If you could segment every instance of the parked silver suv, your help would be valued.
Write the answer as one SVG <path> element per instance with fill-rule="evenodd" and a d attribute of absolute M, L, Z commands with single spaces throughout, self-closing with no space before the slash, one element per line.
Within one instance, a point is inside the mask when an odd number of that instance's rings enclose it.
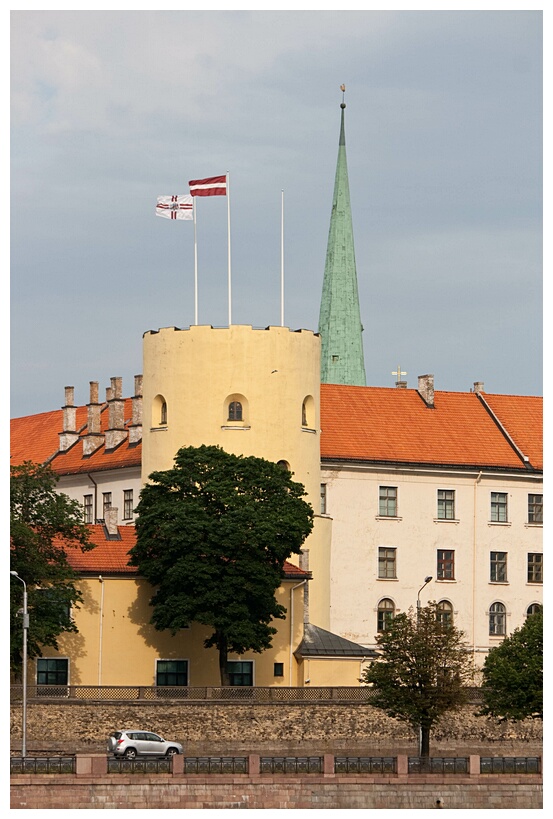
<path fill-rule="evenodd" d="M 130 730 L 113 731 L 108 740 L 108 753 L 112 753 L 116 757 L 123 757 L 127 759 L 133 759 L 140 756 L 170 757 L 174 755 L 183 753 L 183 747 L 181 743 L 174 741 L 167 741 L 157 734 L 148 731 Z"/>

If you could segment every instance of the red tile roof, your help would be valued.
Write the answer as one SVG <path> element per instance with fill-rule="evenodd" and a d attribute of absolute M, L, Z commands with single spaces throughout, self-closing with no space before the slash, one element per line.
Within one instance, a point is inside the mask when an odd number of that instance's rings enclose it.
<path fill-rule="evenodd" d="M 87 406 L 76 407 L 77 429 L 81 438 L 67 451 L 59 453 L 59 434 L 63 429 L 63 411 L 59 410 L 11 419 L 11 464 L 19 464 L 26 460 L 41 464 L 50 459 L 51 466 L 57 474 L 70 474 L 141 465 L 141 443 L 129 444 L 128 437 L 122 444 L 111 451 L 106 451 L 104 444 L 92 455 L 84 456 L 82 439 L 87 433 Z M 125 425 L 129 425 L 132 415 L 132 399 L 126 398 L 124 411 Z M 107 404 L 100 415 L 102 434 L 109 426 Z"/>
<path fill-rule="evenodd" d="M 361 387 L 323 384 L 321 388 L 321 458 L 328 459 L 483 467 L 509 469 L 525 469 L 525 463 L 511 444 L 476 393 L 434 392 L 434 409 L 427 406 L 417 391 L 412 389 Z M 498 396 L 483 394 L 523 453 L 529 455 L 532 468 L 541 469 L 541 398 L 521 396 Z"/>
<path fill-rule="evenodd" d="M 483 467 L 507 469 L 526 469 L 523 455 L 528 457 L 531 468 L 542 470 L 542 401 L 541 397 L 482 394 L 482 401 L 476 393 L 435 391 L 433 409 L 428 408 L 416 389 L 361 387 L 323 384 L 321 388 L 321 458 L 328 459 Z M 40 463 L 50 459 L 55 473 L 68 474 L 141 465 L 141 444 L 130 445 L 128 440 L 108 453 L 103 445 L 91 456 L 83 456 L 82 440 L 65 453 L 58 453 L 58 435 L 64 425 L 62 409 L 11 420 L 11 463 L 16 464 L 28 459 Z M 84 406 L 77 408 L 77 426 L 82 436 L 86 434 L 87 410 Z M 125 399 L 125 424 L 129 423 L 131 416 L 131 399 Z M 108 411 L 101 413 L 101 428 L 104 433 L 108 423 Z"/>
<path fill-rule="evenodd" d="M 78 548 L 72 548 L 66 549 L 69 564 L 76 571 L 88 574 L 103 574 L 107 575 L 120 574 L 137 574 L 137 568 L 128 564 L 129 557 L 128 552 L 134 545 L 136 541 L 136 531 L 133 525 L 117 527 L 120 539 L 116 540 L 108 537 L 104 526 L 100 524 L 89 525 L 91 543 L 95 544 L 95 548 L 84 553 Z M 310 579 L 311 574 L 299 568 L 288 561 L 284 562 L 285 579 Z"/>

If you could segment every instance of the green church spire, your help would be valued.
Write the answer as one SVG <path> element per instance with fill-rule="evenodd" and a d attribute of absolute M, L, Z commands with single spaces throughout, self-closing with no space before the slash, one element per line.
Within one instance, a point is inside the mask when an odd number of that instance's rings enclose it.
<path fill-rule="evenodd" d="M 329 233 L 318 329 L 322 340 L 321 367 L 321 382 L 365 386 L 366 382 L 356 267 L 345 143 L 344 113 L 346 105 L 341 102 L 341 125 L 332 209 Z"/>

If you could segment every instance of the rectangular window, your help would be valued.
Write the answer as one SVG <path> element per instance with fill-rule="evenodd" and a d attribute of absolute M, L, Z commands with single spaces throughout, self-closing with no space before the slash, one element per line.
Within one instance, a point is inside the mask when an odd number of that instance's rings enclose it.
<path fill-rule="evenodd" d="M 455 519 L 455 490 L 449 490 L 439 489 L 437 492 L 437 518 L 444 520 L 451 520 Z"/>
<path fill-rule="evenodd" d="M 507 522 L 507 493 L 497 492 L 491 492 L 491 522 Z"/>
<path fill-rule="evenodd" d="M 131 520 L 133 516 L 133 489 L 123 490 L 123 520 Z"/>
<path fill-rule="evenodd" d="M 103 495 L 103 517 L 105 520 L 105 514 L 107 510 L 111 508 L 112 504 L 112 493 L 110 492 L 104 492 Z"/>
<path fill-rule="evenodd" d="M 528 560 L 527 581 L 530 583 L 543 583 L 543 553 L 528 553 Z"/>
<path fill-rule="evenodd" d="M 378 552 L 378 577 L 382 579 L 396 578 L 396 548 L 379 547 Z"/>
<path fill-rule="evenodd" d="M 327 484 L 320 484 L 320 512 L 322 515 L 327 514 Z"/>
<path fill-rule="evenodd" d="M 57 658 L 37 658 L 37 685 L 68 685 L 68 674 L 69 660 Z"/>
<path fill-rule="evenodd" d="M 274 665 L 274 676 L 277 677 L 283 677 L 284 675 L 284 663 L 280 662 L 275 662 Z"/>
<path fill-rule="evenodd" d="M 397 517 L 397 487 L 393 486 L 379 486 L 379 516 L 384 517 Z"/>
<path fill-rule="evenodd" d="M 496 551 L 490 553 L 490 582 L 507 582 L 507 552 L 494 552 Z"/>
<path fill-rule="evenodd" d="M 93 524 L 93 494 L 89 494 L 83 496 L 84 520 L 84 524 Z"/>
<path fill-rule="evenodd" d="M 454 567 L 454 557 L 455 553 L 454 550 L 437 550 L 437 579 L 446 580 L 452 580 L 455 578 Z"/>
<path fill-rule="evenodd" d="M 188 660 L 156 660 L 156 686 L 188 686 Z"/>
<path fill-rule="evenodd" d="M 543 523 L 543 494 L 528 494 L 528 523 Z"/>
<path fill-rule="evenodd" d="M 229 661 L 227 664 L 227 669 L 229 676 L 231 686 L 253 686 L 253 661 Z"/>

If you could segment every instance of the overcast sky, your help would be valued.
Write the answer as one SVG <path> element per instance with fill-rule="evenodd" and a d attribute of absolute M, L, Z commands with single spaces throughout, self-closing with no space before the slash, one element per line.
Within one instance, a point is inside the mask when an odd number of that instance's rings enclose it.
<path fill-rule="evenodd" d="M 111 376 L 123 376 L 123 394 L 133 395 L 133 376 L 142 372 L 142 334 L 166 326 L 188 327 L 194 320 L 194 247 L 192 222 L 156 218 L 156 196 L 188 193 L 188 180 L 230 172 L 233 324 L 280 325 L 280 191 L 285 190 L 285 325 L 317 330 L 338 144 L 342 82 L 346 84 L 346 141 L 368 386 L 394 386 L 392 371 L 401 366 L 409 387 L 416 387 L 418 374 L 434 373 L 436 390 L 467 391 L 479 380 L 488 392 L 541 395 L 542 359 L 542 16 L 540 11 L 14 11 L 11 20 L 11 415 L 20 416 L 62 407 L 65 385 L 75 386 L 77 403 L 88 403 L 89 380 L 99 381 L 102 398 Z M 218 196 L 198 202 L 199 323 L 227 326 L 227 200 Z"/>

